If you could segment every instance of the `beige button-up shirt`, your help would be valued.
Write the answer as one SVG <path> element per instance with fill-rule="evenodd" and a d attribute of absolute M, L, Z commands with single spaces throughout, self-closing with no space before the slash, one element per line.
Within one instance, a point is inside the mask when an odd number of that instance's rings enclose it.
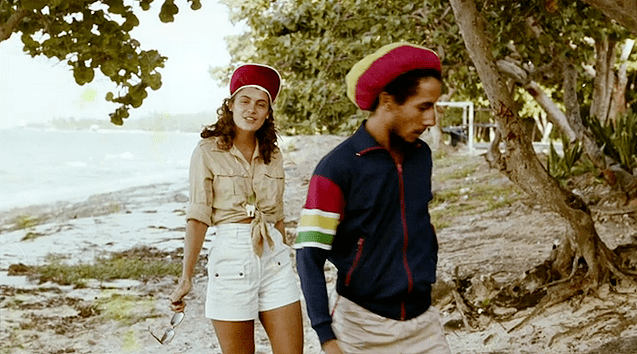
<path fill-rule="evenodd" d="M 249 216 L 246 210 L 246 205 L 253 204 L 266 222 L 275 223 L 284 219 L 283 201 L 284 185 L 283 155 L 279 150 L 272 154 L 270 163 L 266 165 L 260 155 L 258 145 L 255 150 L 250 164 L 241 153 L 234 145 L 228 152 L 217 147 L 217 136 L 200 140 L 191 157 L 189 177 L 190 189 L 190 200 L 186 213 L 186 220 L 194 219 L 204 223 L 209 226 L 224 223 L 231 223 L 243 220 Z"/>

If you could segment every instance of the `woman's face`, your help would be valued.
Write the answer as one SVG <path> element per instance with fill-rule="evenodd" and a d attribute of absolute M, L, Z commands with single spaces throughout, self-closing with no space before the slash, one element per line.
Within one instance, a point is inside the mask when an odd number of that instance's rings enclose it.
<path fill-rule="evenodd" d="M 261 90 L 253 87 L 245 87 L 235 94 L 234 98 L 230 103 L 229 108 L 232 113 L 236 128 L 248 132 L 256 132 L 264 123 L 269 114 L 269 98 L 267 94 Z"/>

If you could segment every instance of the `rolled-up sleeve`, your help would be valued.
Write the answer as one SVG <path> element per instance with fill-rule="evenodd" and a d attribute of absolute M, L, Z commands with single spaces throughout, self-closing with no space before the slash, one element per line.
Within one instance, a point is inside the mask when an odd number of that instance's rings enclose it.
<path fill-rule="evenodd" d="M 209 167 L 205 162 L 205 156 L 201 143 L 194 150 L 191 157 L 189 173 L 189 190 L 190 200 L 186 212 L 186 220 L 194 219 L 203 223 L 209 226 L 213 226 L 212 215 L 213 187 L 212 189 L 213 175 Z"/>

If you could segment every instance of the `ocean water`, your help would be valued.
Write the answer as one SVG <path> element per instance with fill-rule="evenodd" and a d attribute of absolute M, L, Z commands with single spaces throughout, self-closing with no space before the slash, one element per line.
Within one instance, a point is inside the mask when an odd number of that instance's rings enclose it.
<path fill-rule="evenodd" d="M 157 183 L 174 182 L 187 179 L 190 156 L 199 139 L 199 133 L 134 131 L 116 130 L 77 131 L 43 130 L 24 128 L 0 129 L 0 212 L 17 207 L 56 202 L 82 200 L 94 194 L 110 192 L 132 187 Z"/>

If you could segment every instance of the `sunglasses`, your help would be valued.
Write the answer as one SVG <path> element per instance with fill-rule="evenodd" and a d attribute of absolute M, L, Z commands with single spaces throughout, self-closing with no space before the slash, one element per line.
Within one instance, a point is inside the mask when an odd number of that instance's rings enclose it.
<path fill-rule="evenodd" d="M 150 331 L 150 327 L 148 328 L 149 332 L 161 345 L 168 344 L 174 339 L 175 335 L 174 327 L 175 328 L 180 324 L 181 324 L 185 316 L 183 312 L 177 312 L 173 314 L 173 315 L 170 321 L 170 328 L 167 328 L 161 338 L 155 335 Z"/>

